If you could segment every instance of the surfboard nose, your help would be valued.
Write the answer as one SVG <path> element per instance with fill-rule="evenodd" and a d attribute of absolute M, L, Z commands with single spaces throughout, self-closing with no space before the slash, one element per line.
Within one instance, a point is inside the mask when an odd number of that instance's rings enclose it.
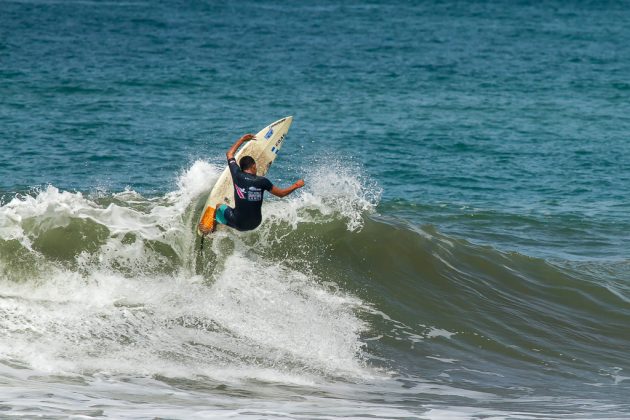
<path fill-rule="evenodd" d="M 274 126 L 278 124 L 284 124 L 288 126 L 290 126 L 292 123 L 293 116 L 288 116 L 286 117 L 285 117 L 272 124 L 272 126 Z"/>

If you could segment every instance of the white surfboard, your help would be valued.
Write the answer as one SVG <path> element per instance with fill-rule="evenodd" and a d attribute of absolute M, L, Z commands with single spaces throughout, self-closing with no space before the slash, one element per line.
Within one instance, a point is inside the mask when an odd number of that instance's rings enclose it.
<path fill-rule="evenodd" d="M 241 157 L 249 155 L 256 161 L 257 171 L 257 175 L 262 176 L 266 175 L 281 148 L 292 121 L 292 116 L 288 116 L 269 125 L 258 132 L 253 139 L 248 142 L 236 153 L 235 158 L 238 164 Z M 231 207 L 234 207 L 234 190 L 232 178 L 228 167 L 226 167 L 214 186 L 206 202 L 199 221 L 200 224 L 208 208 L 215 209 L 222 204 L 226 204 Z M 197 227 L 197 235 L 203 236 L 202 232 Z"/>

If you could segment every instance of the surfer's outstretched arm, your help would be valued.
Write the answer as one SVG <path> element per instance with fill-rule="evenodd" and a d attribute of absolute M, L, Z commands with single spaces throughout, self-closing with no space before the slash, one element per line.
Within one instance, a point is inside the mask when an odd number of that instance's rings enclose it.
<path fill-rule="evenodd" d="M 304 186 L 304 181 L 300 179 L 290 187 L 282 189 L 275 186 L 274 185 L 270 191 L 273 195 L 274 195 L 278 197 L 284 197 L 288 195 L 298 189 Z"/>
<path fill-rule="evenodd" d="M 233 144 L 231 148 L 226 152 L 226 156 L 228 160 L 233 159 L 239 147 L 245 142 L 250 140 L 255 137 L 253 134 L 245 134 Z"/>

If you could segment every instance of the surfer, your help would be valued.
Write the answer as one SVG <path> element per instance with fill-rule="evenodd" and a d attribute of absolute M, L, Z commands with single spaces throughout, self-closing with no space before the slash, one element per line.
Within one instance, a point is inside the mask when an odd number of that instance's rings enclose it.
<path fill-rule="evenodd" d="M 304 181 L 301 179 L 289 187 L 283 189 L 273 185 L 266 177 L 256 175 L 257 169 L 255 160 L 250 156 L 245 156 L 241 158 L 238 165 L 234 156 L 241 145 L 255 137 L 251 134 L 245 134 L 233 144 L 226 154 L 227 159 L 234 186 L 235 208 L 222 204 L 216 211 L 215 216 L 216 222 L 227 225 L 240 231 L 247 231 L 252 230 L 259 226 L 262 220 L 261 209 L 264 190 L 278 197 L 284 197 L 304 186 Z M 210 232 L 200 227 L 204 235 Z"/>

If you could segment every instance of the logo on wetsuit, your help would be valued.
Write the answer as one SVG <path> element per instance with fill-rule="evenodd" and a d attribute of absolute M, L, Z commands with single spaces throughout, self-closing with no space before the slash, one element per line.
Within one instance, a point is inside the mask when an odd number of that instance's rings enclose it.
<path fill-rule="evenodd" d="M 247 199 L 249 201 L 261 201 L 262 199 L 262 189 L 258 188 L 254 186 L 250 186 L 248 190 Z"/>
<path fill-rule="evenodd" d="M 248 189 L 240 187 L 237 184 L 235 189 L 237 194 L 240 199 L 250 201 L 262 201 L 262 189 L 251 185 Z"/>

